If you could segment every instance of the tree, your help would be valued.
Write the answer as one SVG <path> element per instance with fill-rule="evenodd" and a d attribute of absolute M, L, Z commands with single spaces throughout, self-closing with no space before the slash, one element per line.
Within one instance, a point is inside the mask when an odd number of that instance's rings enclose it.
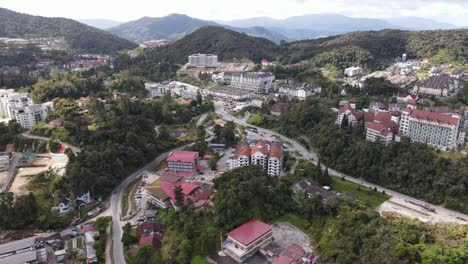
<path fill-rule="evenodd" d="M 122 238 L 121 240 L 124 245 L 124 246 L 129 247 L 129 246 L 138 242 L 138 238 L 134 235 L 132 233 L 132 227 L 130 223 L 128 221 L 125 226 L 123 228 L 124 234 L 123 232 Z"/>
<path fill-rule="evenodd" d="M 177 259 L 177 262 L 181 264 L 185 264 L 190 263 L 192 251 L 191 245 L 189 240 L 187 239 L 185 239 L 181 241 L 179 248 L 179 253 L 176 259 Z"/>
<path fill-rule="evenodd" d="M 184 196 L 182 188 L 180 185 L 179 185 L 174 188 L 175 203 L 176 206 L 183 206 L 184 204 Z"/>
<path fill-rule="evenodd" d="M 199 106 L 201 106 L 203 103 L 203 98 L 199 90 L 197 93 L 197 95 L 196 99 Z"/>
<path fill-rule="evenodd" d="M 208 162 L 208 166 L 209 166 L 211 170 L 216 171 L 217 169 L 217 163 L 219 159 L 218 155 L 216 154 L 214 155 L 210 158 Z"/>
<path fill-rule="evenodd" d="M 139 249 L 136 255 L 131 259 L 130 263 L 133 264 L 162 264 L 163 262 L 161 256 L 159 252 L 155 251 L 151 245 L 145 245 Z"/>
<path fill-rule="evenodd" d="M 221 125 L 217 124 L 213 127 L 213 133 L 216 139 L 219 140 L 220 140 L 223 132 L 223 127 Z"/>

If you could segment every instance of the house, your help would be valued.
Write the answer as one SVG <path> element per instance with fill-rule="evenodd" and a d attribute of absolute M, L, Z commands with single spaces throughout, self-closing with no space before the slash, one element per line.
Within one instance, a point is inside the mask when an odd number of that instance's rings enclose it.
<path fill-rule="evenodd" d="M 447 74 L 442 74 L 440 75 L 436 75 L 432 76 L 427 79 L 416 84 L 413 89 L 413 93 L 418 94 L 439 96 L 440 97 L 446 97 L 451 95 L 455 93 L 458 89 L 462 88 L 462 85 L 458 79 L 454 78 Z"/>
<path fill-rule="evenodd" d="M 53 120 L 49 122 L 49 126 L 50 125 L 57 128 L 60 127 L 62 127 L 64 122 L 64 118 L 60 117 L 62 118 L 58 118 Z"/>
<path fill-rule="evenodd" d="M 87 232 L 84 234 L 85 240 L 85 245 L 86 257 L 87 263 L 97 263 L 98 261 L 96 253 L 95 244 L 94 233 L 92 232 Z"/>
<path fill-rule="evenodd" d="M 160 250 L 162 247 L 162 239 L 161 235 L 155 233 L 147 236 L 140 237 L 139 240 L 139 246 L 150 245 L 156 250 Z"/>
<path fill-rule="evenodd" d="M 306 252 L 302 247 L 298 245 L 293 243 L 294 244 L 290 244 L 287 248 L 283 250 L 279 256 L 273 256 L 272 260 L 272 264 L 313 264 L 318 263 L 319 257 L 309 252 Z"/>
<path fill-rule="evenodd" d="M 62 198 L 64 199 L 60 200 L 58 207 L 59 211 L 60 214 L 66 213 L 72 210 L 73 209 L 70 204 L 70 199 L 68 198 Z"/>
<path fill-rule="evenodd" d="M 227 234 L 227 239 L 222 243 L 223 251 L 237 262 L 241 263 L 243 262 L 252 256 L 259 250 L 263 248 L 273 242 L 272 230 L 272 226 L 255 219 L 252 219 L 233 230 Z"/>
<path fill-rule="evenodd" d="M 197 169 L 199 154 L 198 152 L 191 151 L 187 151 L 178 150 L 171 152 L 166 160 L 168 165 L 168 170 L 174 172 L 195 172 Z"/>
<path fill-rule="evenodd" d="M 77 206 L 80 207 L 90 204 L 92 201 L 91 196 L 89 191 L 82 191 L 77 189 L 73 191 L 73 192 L 75 196 Z"/>
<path fill-rule="evenodd" d="M 372 101 L 369 106 L 369 110 L 377 113 L 378 112 L 383 112 L 387 110 L 385 104 L 381 102 Z"/>
<path fill-rule="evenodd" d="M 348 103 L 339 109 L 335 123 L 341 126 L 346 117 L 348 121 L 348 125 L 351 126 L 356 126 L 363 116 L 363 113 L 358 112 Z"/>
<path fill-rule="evenodd" d="M 362 74 L 363 72 L 363 71 L 362 67 L 348 67 L 350 68 L 346 68 L 344 72 L 345 76 L 352 77 L 358 76 Z"/>
<path fill-rule="evenodd" d="M 54 255 L 56 260 L 56 263 L 61 264 L 62 264 L 66 263 L 67 257 L 67 251 L 65 249 L 61 249 L 61 250 L 54 251 Z"/>
<path fill-rule="evenodd" d="M 160 234 L 160 235 L 164 232 L 165 228 L 166 227 L 162 224 L 158 222 L 146 222 L 137 227 L 137 228 L 136 232 L 138 237 L 142 237 L 147 236 L 153 234 Z"/>
<path fill-rule="evenodd" d="M 289 97 L 297 98 L 301 100 L 305 100 L 308 97 L 314 94 L 320 94 L 322 89 L 320 86 L 316 85 L 311 85 L 306 83 L 302 83 L 286 82 L 288 83 L 283 83 L 279 85 L 278 93 L 281 94 L 287 95 Z"/>
<path fill-rule="evenodd" d="M 366 130 L 366 140 L 373 142 L 380 141 L 384 143 L 385 144 L 389 144 L 392 140 L 393 142 L 393 133 L 387 128 L 382 124 L 373 122 L 368 125 L 368 126 Z"/>
<path fill-rule="evenodd" d="M 295 184 L 293 188 L 295 193 L 302 193 L 306 195 L 306 196 L 310 198 L 314 196 L 320 196 L 322 199 L 327 200 L 331 198 L 335 197 L 335 195 L 332 191 L 328 190 L 320 185 L 319 183 L 310 179 L 305 179 Z"/>

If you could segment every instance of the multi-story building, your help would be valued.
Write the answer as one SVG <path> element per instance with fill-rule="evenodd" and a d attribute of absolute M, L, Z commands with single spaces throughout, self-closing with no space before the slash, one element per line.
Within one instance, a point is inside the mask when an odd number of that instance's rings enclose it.
<path fill-rule="evenodd" d="M 413 92 L 417 94 L 431 95 L 445 97 L 449 96 L 453 94 L 463 86 L 458 79 L 454 78 L 447 74 L 441 74 L 439 75 L 434 75 L 423 81 L 416 84 L 414 88 L 413 87 Z"/>
<path fill-rule="evenodd" d="M 189 151 L 184 151 L 176 150 L 178 151 L 171 152 L 166 160 L 168 165 L 168 169 L 169 171 L 178 172 L 195 172 L 197 169 L 197 165 L 199 156 L 199 152 Z"/>
<path fill-rule="evenodd" d="M 249 99 L 253 97 L 253 95 L 251 91 L 241 89 L 237 89 L 230 86 L 225 86 L 221 87 L 211 88 L 206 90 L 208 94 L 213 95 L 214 97 L 233 100 L 238 101 L 244 101 Z"/>
<path fill-rule="evenodd" d="M 262 249 L 268 245 L 273 242 L 273 231 L 272 226 L 262 222 L 255 219 L 253 219 L 245 223 L 228 233 L 227 239 L 222 243 L 222 245 L 224 252 L 236 261 L 240 263 L 244 262 L 246 260 L 255 254 L 257 251 Z"/>
<path fill-rule="evenodd" d="M 429 144 L 434 147 L 445 151 L 450 150 L 456 147 L 459 127 L 461 118 L 457 115 L 446 115 L 438 113 L 413 109 L 409 108 L 405 108 L 401 113 L 401 116 L 399 130 L 401 134 L 409 137 L 413 141 Z"/>
<path fill-rule="evenodd" d="M 312 85 L 305 83 L 295 83 L 297 84 L 291 83 L 287 83 L 285 84 L 280 84 L 278 91 L 279 94 L 283 94 L 288 96 L 291 97 L 297 98 L 301 100 L 305 100 L 308 97 L 314 94 L 320 94 L 321 92 L 321 87 L 316 85 Z"/>
<path fill-rule="evenodd" d="M 387 128 L 382 124 L 373 122 L 368 125 L 366 132 L 366 140 L 373 142 L 380 141 L 386 144 L 390 143 L 393 139 L 393 133 Z"/>
<path fill-rule="evenodd" d="M 193 54 L 188 57 L 188 67 L 197 67 L 214 68 L 218 67 L 218 56 L 213 54 Z"/>
<path fill-rule="evenodd" d="M 16 120 L 16 122 L 25 128 L 30 128 L 39 123 L 40 122 L 45 121 L 46 116 L 50 112 L 54 110 L 52 101 L 47 103 L 32 105 L 20 107 L 11 107 L 11 119 Z"/>
<path fill-rule="evenodd" d="M 240 89 L 248 90 L 258 94 L 268 93 L 272 89 L 275 78 L 274 74 L 270 72 L 244 72 L 240 73 L 233 73 L 231 76 L 231 86 Z"/>
<path fill-rule="evenodd" d="M 168 90 L 167 86 L 159 83 L 145 83 L 145 88 L 148 90 L 149 94 L 149 98 L 159 98 L 164 96 Z"/>
<path fill-rule="evenodd" d="M 355 103 L 353 104 L 348 103 L 339 109 L 335 123 L 341 126 L 345 117 L 346 117 L 348 121 L 348 125 L 352 126 L 356 126 L 363 116 L 363 113 L 359 112 L 357 112 L 353 106 L 354 105 L 355 107 Z"/>
<path fill-rule="evenodd" d="M 344 74 L 349 77 L 353 77 L 361 75 L 363 72 L 363 71 L 362 67 L 350 67 L 345 69 Z"/>
<path fill-rule="evenodd" d="M 230 169 L 248 166 L 251 164 L 255 165 L 259 165 L 263 167 L 267 171 L 269 176 L 279 176 L 282 170 L 283 156 L 283 151 L 281 145 L 278 143 L 266 143 L 262 141 L 258 141 L 250 145 L 246 143 L 241 143 L 238 147 L 236 153 L 233 158 L 229 159 Z"/>
<path fill-rule="evenodd" d="M 0 106 L 1 104 L 0 114 L 2 117 L 10 119 L 14 119 L 13 116 L 11 109 L 15 107 L 19 108 L 27 106 L 34 104 L 28 93 L 17 93 L 13 91 L 15 90 L 0 90 Z"/>

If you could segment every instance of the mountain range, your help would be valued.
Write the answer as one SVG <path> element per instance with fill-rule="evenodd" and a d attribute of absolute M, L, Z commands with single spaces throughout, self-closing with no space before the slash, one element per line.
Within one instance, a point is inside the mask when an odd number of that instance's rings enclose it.
<path fill-rule="evenodd" d="M 112 53 L 121 50 L 136 48 L 136 44 L 128 40 L 120 38 L 108 32 L 86 25 L 70 19 L 62 18 L 49 18 L 38 16 L 34 16 L 16 12 L 6 9 L 0 7 L 0 37 L 17 38 L 28 38 L 51 37 L 64 38 L 68 44 L 72 49 L 93 53 Z"/>
<path fill-rule="evenodd" d="M 356 31 L 363 31 L 389 29 L 416 30 L 451 29 L 457 27 L 453 25 L 423 18 L 413 17 L 403 17 L 387 19 L 355 18 L 337 14 L 315 14 L 291 17 L 286 19 L 276 19 L 265 17 L 261 17 L 229 21 L 212 21 L 193 18 L 186 15 L 177 14 L 173 14 L 168 16 L 155 18 L 145 17 L 135 21 L 128 22 L 112 28 L 108 29 L 110 32 L 127 39 L 138 42 L 149 40 L 164 39 L 171 41 L 177 40 L 201 27 L 208 26 L 221 26 L 241 33 L 245 33 L 252 36 L 263 37 L 278 43 L 282 40 L 289 41 L 318 38 L 319 37 L 336 35 Z"/>

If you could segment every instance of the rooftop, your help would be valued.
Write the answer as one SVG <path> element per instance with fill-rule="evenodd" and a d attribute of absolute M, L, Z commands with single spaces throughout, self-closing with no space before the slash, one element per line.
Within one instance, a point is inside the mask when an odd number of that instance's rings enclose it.
<path fill-rule="evenodd" d="M 413 118 L 420 119 L 433 122 L 442 123 L 452 125 L 457 125 L 461 119 L 459 118 L 443 114 L 433 112 L 418 110 L 413 110 L 410 115 Z"/>
<path fill-rule="evenodd" d="M 169 154 L 169 156 L 167 159 L 168 162 L 192 162 L 196 160 L 199 156 L 199 154 L 198 152 L 190 151 L 182 151 L 178 150 Z"/>
<path fill-rule="evenodd" d="M 251 220 L 245 223 L 228 233 L 228 237 L 229 237 L 239 242 L 245 246 L 249 245 L 253 242 L 267 233 L 272 231 L 272 226 L 262 222 L 255 219 L 251 219 Z"/>

